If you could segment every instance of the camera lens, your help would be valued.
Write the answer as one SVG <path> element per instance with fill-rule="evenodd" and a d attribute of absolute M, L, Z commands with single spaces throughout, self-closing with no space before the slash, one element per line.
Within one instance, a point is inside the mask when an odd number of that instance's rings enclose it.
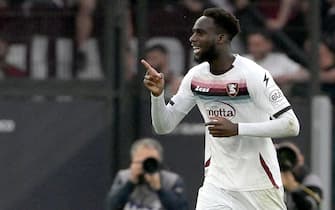
<path fill-rule="evenodd" d="M 148 158 L 143 161 L 143 166 L 142 166 L 145 173 L 151 174 L 155 173 L 159 170 L 160 166 L 159 161 L 157 159 L 153 158 Z"/>

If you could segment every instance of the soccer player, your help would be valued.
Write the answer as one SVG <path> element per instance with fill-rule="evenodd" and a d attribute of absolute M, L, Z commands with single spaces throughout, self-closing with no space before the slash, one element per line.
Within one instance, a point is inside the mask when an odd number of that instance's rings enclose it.
<path fill-rule="evenodd" d="M 192 29 L 193 33 L 190 39 L 195 58 L 200 64 L 192 68 L 185 76 L 176 94 L 166 106 L 164 99 L 164 75 L 158 72 L 148 63 L 144 60 L 141 61 L 147 70 L 144 80 L 144 84 L 151 92 L 151 111 L 153 127 L 157 133 L 162 134 L 171 132 L 190 110 L 197 105 L 204 119 L 206 128 L 205 141 L 205 177 L 203 185 L 199 190 L 196 210 L 222 210 L 226 209 L 241 210 L 279 210 L 286 209 L 283 198 L 283 190 L 279 166 L 274 145 L 270 137 L 296 136 L 299 132 L 299 123 L 288 101 L 274 81 L 269 72 L 252 61 L 237 54 L 232 53 L 230 45 L 232 39 L 240 31 L 239 22 L 234 16 L 222 9 L 216 8 L 205 9 L 201 17 L 197 19 Z"/>

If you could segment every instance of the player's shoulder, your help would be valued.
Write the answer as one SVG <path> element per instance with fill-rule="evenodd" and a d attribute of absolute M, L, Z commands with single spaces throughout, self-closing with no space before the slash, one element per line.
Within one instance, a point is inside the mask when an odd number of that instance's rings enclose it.
<path fill-rule="evenodd" d="M 247 75 L 263 75 L 268 71 L 259 65 L 254 61 L 248 58 L 243 56 L 237 55 L 236 58 L 237 59 L 236 62 L 235 61 L 237 67 Z"/>
<path fill-rule="evenodd" d="M 262 67 L 252 60 L 244 57 L 242 56 L 238 56 L 238 60 L 236 64 L 240 70 L 241 71 L 243 72 L 245 78 L 248 85 L 251 85 L 261 87 L 265 80 L 266 81 L 270 80 L 272 81 L 273 79 L 269 71 Z"/>
<path fill-rule="evenodd" d="M 203 62 L 199 64 L 192 67 L 187 73 L 188 74 L 193 74 L 197 73 L 202 72 L 207 69 L 209 69 L 209 63 L 207 62 Z"/>
<path fill-rule="evenodd" d="M 196 76 L 200 76 L 201 78 L 201 76 L 204 72 L 209 71 L 209 63 L 207 62 L 203 62 L 193 67 L 188 71 L 184 77 L 183 81 L 184 80 L 192 80 L 192 79 L 196 74 Z"/>

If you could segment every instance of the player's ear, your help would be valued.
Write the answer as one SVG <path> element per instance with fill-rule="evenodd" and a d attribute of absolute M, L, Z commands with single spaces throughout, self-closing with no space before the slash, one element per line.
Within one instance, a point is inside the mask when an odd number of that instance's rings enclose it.
<path fill-rule="evenodd" d="M 219 35 L 218 33 L 217 39 L 218 43 L 222 44 L 229 38 L 227 36 L 229 35 L 221 33 Z"/>

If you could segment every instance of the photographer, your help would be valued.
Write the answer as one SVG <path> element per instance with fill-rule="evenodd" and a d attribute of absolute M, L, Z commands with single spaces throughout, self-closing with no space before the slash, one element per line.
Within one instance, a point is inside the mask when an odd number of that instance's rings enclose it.
<path fill-rule="evenodd" d="M 179 175 L 162 169 L 162 154 L 163 150 L 161 145 L 155 140 L 146 138 L 136 141 L 131 148 L 131 163 L 129 169 L 119 171 L 107 196 L 107 210 L 117 210 L 121 209 L 126 210 L 145 210 L 149 209 L 158 210 L 187 210 L 187 203 L 184 188 L 184 184 Z"/>
<path fill-rule="evenodd" d="M 297 146 L 289 142 L 285 142 L 277 145 L 277 152 L 281 173 L 282 180 L 285 190 L 285 201 L 287 205 L 288 210 L 316 210 L 320 209 L 320 205 L 322 196 L 322 191 L 321 182 L 320 178 L 316 175 L 311 173 L 308 169 L 306 165 L 304 165 L 304 157 L 301 152 Z"/>

